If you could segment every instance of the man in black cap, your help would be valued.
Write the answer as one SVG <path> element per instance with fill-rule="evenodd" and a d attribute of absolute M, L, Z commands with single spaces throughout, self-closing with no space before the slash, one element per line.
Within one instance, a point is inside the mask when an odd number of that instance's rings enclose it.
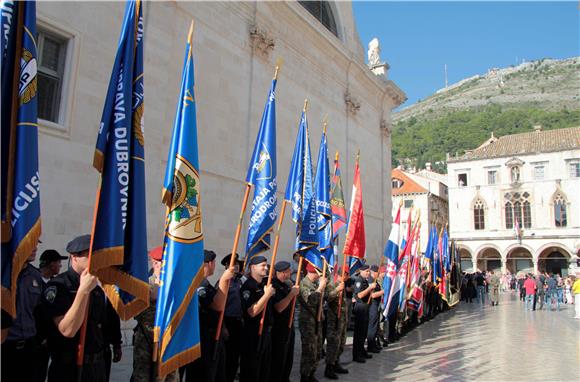
<path fill-rule="evenodd" d="M 260 382 L 269 380 L 271 353 L 271 341 L 270 332 L 272 321 L 272 312 L 270 300 L 275 293 L 273 285 L 265 286 L 267 275 L 267 261 L 265 257 L 259 255 L 253 257 L 249 262 L 249 276 L 241 288 L 244 322 L 240 374 L 240 382 Z M 260 319 L 265 308 L 266 310 L 262 332 L 259 336 Z"/>
<path fill-rule="evenodd" d="M 370 269 L 371 275 L 369 280 L 375 284 L 375 288 L 373 290 L 369 306 L 369 320 L 367 336 L 367 351 L 371 353 L 380 353 L 381 348 L 377 340 L 377 335 L 379 324 L 379 315 L 380 303 L 384 292 L 381 287 L 380 283 L 377 282 L 379 273 L 379 267 L 376 265 L 372 265 Z"/>
<path fill-rule="evenodd" d="M 365 351 L 364 345 L 367 336 L 369 316 L 369 306 L 368 302 L 369 296 L 374 290 L 376 285 L 374 282 L 369 283 L 370 273 L 370 267 L 366 264 L 359 267 L 359 274 L 354 280 L 354 292 L 355 304 L 353 309 L 354 315 L 355 325 L 353 337 L 353 362 L 365 363 L 367 358 L 368 359 L 373 357 Z"/>
<path fill-rule="evenodd" d="M 69 259 L 65 256 L 61 256 L 58 251 L 52 249 L 48 249 L 43 252 L 40 257 L 39 268 L 43 280 L 46 284 L 51 279 L 60 273 L 61 267 L 61 260 Z"/>
<path fill-rule="evenodd" d="M 43 367 L 44 362 L 42 343 L 44 338 L 39 330 L 38 308 L 44 284 L 39 271 L 31 264 L 35 259 L 37 251 L 36 245 L 18 276 L 16 284 L 16 315 L 13 319 L 7 333 L 7 337 L 1 348 L 1 381 L 42 381 L 47 367 Z"/>
<path fill-rule="evenodd" d="M 216 256 L 215 252 L 210 250 L 204 250 L 204 278 L 197 289 L 199 305 L 199 317 L 201 352 L 201 357 L 197 359 L 193 362 L 185 366 L 186 371 L 185 382 L 201 381 L 208 382 L 221 382 L 225 381 L 225 348 L 221 339 L 216 342 L 215 339 L 219 314 L 226 300 L 228 291 L 228 283 L 234 276 L 235 272 L 233 267 L 226 269 L 219 281 L 217 289 L 211 285 L 207 278 L 214 274 L 216 264 L 215 260 Z M 218 346 L 217 351 L 214 346 Z"/>
<path fill-rule="evenodd" d="M 271 374 L 270 381 L 283 382 L 289 382 L 293 363 L 293 358 L 295 338 L 295 332 L 293 322 L 290 328 L 289 323 L 292 306 L 291 301 L 299 294 L 299 287 L 292 284 L 290 279 L 292 273 L 291 264 L 286 261 L 278 261 L 274 267 L 275 277 L 271 280 L 276 292 L 272 299 L 273 309 L 272 350 L 272 355 L 271 370 L 276 371 Z"/>
<path fill-rule="evenodd" d="M 48 373 L 48 381 L 64 382 L 77 380 L 76 354 L 80 336 L 80 330 L 88 309 L 86 338 L 85 342 L 82 381 L 96 381 L 101 382 L 106 380 L 105 348 L 110 338 L 108 331 L 110 323 L 114 318 L 110 314 L 104 292 L 98 284 L 97 277 L 88 272 L 88 258 L 90 242 L 90 235 L 84 235 L 76 238 L 67 244 L 67 250 L 71 255 L 69 269 L 49 281 L 42 297 L 43 308 L 51 322 L 48 326 L 48 345 L 52 360 Z M 116 352 L 116 360 L 120 359 L 120 353 Z"/>
<path fill-rule="evenodd" d="M 235 276 L 230 281 L 230 285 L 227 297 L 224 315 L 224 324 L 228 334 L 225 343 L 226 361 L 225 365 L 226 381 L 233 382 L 236 376 L 239 364 L 243 325 L 241 298 L 241 285 L 245 280 L 240 272 L 243 262 L 239 261 L 239 256 L 236 252 L 234 263 Z M 220 262 L 227 270 L 230 266 L 231 254 L 227 254 Z"/>

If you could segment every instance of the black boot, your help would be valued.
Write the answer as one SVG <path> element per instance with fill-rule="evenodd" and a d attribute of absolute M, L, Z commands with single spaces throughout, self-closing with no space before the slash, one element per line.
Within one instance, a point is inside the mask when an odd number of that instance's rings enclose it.
<path fill-rule="evenodd" d="M 324 374 L 325 377 L 329 379 L 336 380 L 338 379 L 338 375 L 335 372 L 333 366 L 327 364 L 326 367 Z"/>
<path fill-rule="evenodd" d="M 314 375 L 314 372 L 312 372 L 309 377 L 309 382 L 319 382 Z"/>
<path fill-rule="evenodd" d="M 334 365 L 334 369 L 335 373 L 340 374 L 348 374 L 349 372 L 348 370 L 342 367 L 339 363 L 340 362 L 336 362 Z"/>

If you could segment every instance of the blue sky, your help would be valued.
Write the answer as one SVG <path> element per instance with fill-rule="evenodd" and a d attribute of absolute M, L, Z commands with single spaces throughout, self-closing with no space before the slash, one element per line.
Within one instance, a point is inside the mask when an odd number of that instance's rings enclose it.
<path fill-rule="evenodd" d="M 555 2 L 468 2 L 402 2 L 386 1 L 382 2 L 354 1 L 353 8 L 359 34 L 366 52 L 368 42 L 374 37 L 378 37 L 381 45 L 381 58 L 390 64 L 389 76 L 409 97 L 403 108 L 425 98 L 444 86 L 444 65 L 447 64 L 449 85 L 472 75 L 485 73 L 491 67 L 505 67 L 521 63 L 523 59 L 527 61 L 544 58 L 566 58 L 580 55 L 580 13 L 578 1 Z"/>

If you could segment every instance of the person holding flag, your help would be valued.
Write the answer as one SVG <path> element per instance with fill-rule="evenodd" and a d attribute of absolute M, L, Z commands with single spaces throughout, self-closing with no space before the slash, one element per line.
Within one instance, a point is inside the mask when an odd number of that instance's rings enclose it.
<path fill-rule="evenodd" d="M 395 325 L 396 321 L 392 316 L 393 309 L 390 307 L 393 305 L 397 305 L 392 303 L 396 280 L 399 257 L 400 222 L 401 205 L 400 204 L 394 221 L 391 230 L 384 253 L 384 261 L 386 268 L 386 273 L 383 282 L 383 289 L 384 293 L 383 300 L 383 316 L 388 320 L 389 326 L 389 341 L 393 340 L 395 337 Z"/>
<path fill-rule="evenodd" d="M 240 382 L 256 382 L 268 380 L 270 371 L 271 345 L 272 304 L 270 300 L 276 291 L 271 284 L 266 286 L 268 277 L 267 266 L 267 259 L 260 254 L 270 248 L 270 235 L 277 216 L 276 208 L 277 200 L 276 127 L 276 113 L 275 92 L 279 67 L 277 66 L 263 114 L 255 146 L 246 177 L 246 196 L 251 185 L 255 186 L 254 196 L 248 229 L 246 249 L 245 265 L 249 267 L 249 276 L 241 288 L 241 299 L 244 322 L 240 366 Z M 236 252 L 237 242 L 235 239 L 232 253 Z M 243 217 L 244 201 L 240 218 Z"/>
<path fill-rule="evenodd" d="M 36 344 L 38 339 L 36 320 L 33 313 L 39 304 L 43 286 L 41 274 L 31 263 L 35 258 L 41 232 L 39 171 L 38 166 L 37 80 L 36 21 L 36 2 L 2 2 L 1 25 L 1 146 L 1 199 L 1 273 L 2 342 L 2 380 L 26 380 L 35 381 L 44 380 L 42 370 L 46 371 L 46 362 L 41 363 L 41 352 Z"/>

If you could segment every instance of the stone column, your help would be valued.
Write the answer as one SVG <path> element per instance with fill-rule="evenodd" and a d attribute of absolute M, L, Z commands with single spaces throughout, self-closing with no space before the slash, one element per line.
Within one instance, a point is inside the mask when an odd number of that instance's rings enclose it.
<path fill-rule="evenodd" d="M 502 274 L 506 274 L 507 272 L 507 259 L 502 257 L 501 260 L 501 270 Z"/>
<path fill-rule="evenodd" d="M 538 274 L 539 272 L 538 263 L 538 259 L 533 259 L 534 273 L 534 274 Z"/>

